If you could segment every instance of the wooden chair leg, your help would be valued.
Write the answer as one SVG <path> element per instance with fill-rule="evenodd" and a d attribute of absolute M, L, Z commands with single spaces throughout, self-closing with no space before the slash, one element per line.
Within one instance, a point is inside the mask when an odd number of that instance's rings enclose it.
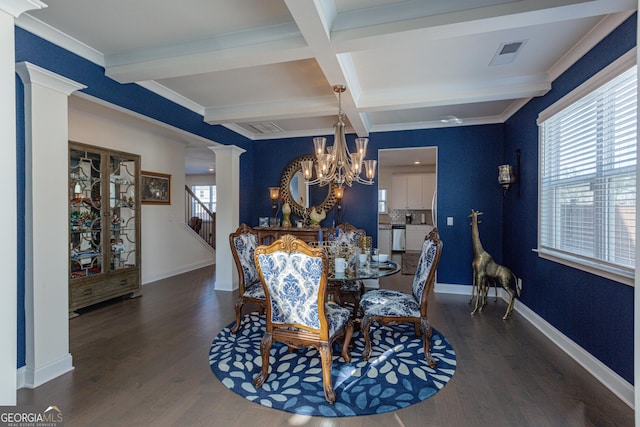
<path fill-rule="evenodd" d="M 362 283 L 359 287 L 358 291 L 354 292 L 354 301 L 353 318 L 356 318 L 360 308 L 360 300 L 364 291 L 364 286 Z"/>
<path fill-rule="evenodd" d="M 244 302 L 241 297 L 236 303 L 235 306 L 236 318 L 236 322 L 234 326 L 232 327 L 230 331 L 232 334 L 236 334 L 240 328 L 242 310 L 243 304 L 244 306 Z"/>
<path fill-rule="evenodd" d="M 260 348 L 261 357 L 262 361 L 262 366 L 260 374 L 255 377 L 253 382 L 255 387 L 257 388 L 261 387 L 268 377 L 269 363 L 270 349 L 272 344 L 273 338 L 271 333 L 265 333 L 261 341 Z"/>
<path fill-rule="evenodd" d="M 342 356 L 345 362 L 350 362 L 351 360 L 349 349 L 350 342 L 353 334 L 353 322 L 350 318 L 347 324 L 346 331 L 342 348 Z"/>
<path fill-rule="evenodd" d="M 324 392 L 326 400 L 329 404 L 333 404 L 336 399 L 336 395 L 332 385 L 331 378 L 331 374 L 332 354 L 331 349 L 329 344 L 325 342 L 319 345 L 319 351 L 321 358 Z"/>
<path fill-rule="evenodd" d="M 432 336 L 432 328 L 427 318 L 421 318 L 420 325 L 420 329 L 422 333 L 423 339 L 423 348 L 425 355 L 425 359 L 431 369 L 436 368 L 436 362 L 433 358 L 430 353 L 430 343 Z"/>
<path fill-rule="evenodd" d="M 364 337 L 365 341 L 365 347 L 362 353 L 362 360 L 368 360 L 370 356 L 371 350 L 371 342 L 369 334 L 372 320 L 369 315 L 364 315 L 362 319 L 361 326 L 361 331 Z"/>

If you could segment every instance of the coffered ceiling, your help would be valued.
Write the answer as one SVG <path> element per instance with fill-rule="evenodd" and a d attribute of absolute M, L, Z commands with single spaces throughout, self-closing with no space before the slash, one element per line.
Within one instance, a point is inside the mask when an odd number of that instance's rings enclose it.
<path fill-rule="evenodd" d="M 207 123 L 223 125 L 253 140 L 331 134 L 337 113 L 337 100 L 331 86 L 340 84 L 348 86 L 342 100 L 349 132 L 364 136 L 374 132 L 503 122 L 532 97 L 543 95 L 550 89 L 552 81 L 632 13 L 637 8 L 637 0 L 403 0 L 65 0 L 44 0 L 48 7 L 21 15 L 16 24 L 106 67 L 106 75 L 122 83 L 136 82 L 202 115 Z"/>

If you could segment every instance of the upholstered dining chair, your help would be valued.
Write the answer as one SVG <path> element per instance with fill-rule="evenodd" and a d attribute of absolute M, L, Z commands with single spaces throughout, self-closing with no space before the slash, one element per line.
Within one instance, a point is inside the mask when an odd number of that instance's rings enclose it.
<path fill-rule="evenodd" d="M 291 235 L 285 235 L 268 246 L 259 246 L 255 251 L 255 258 L 258 271 L 265 292 L 267 304 L 266 331 L 261 341 L 260 348 L 262 363 L 261 372 L 254 379 L 254 386 L 261 387 L 268 378 L 270 351 L 273 341 L 281 341 L 291 348 L 314 347 L 320 354 L 325 398 L 332 405 L 337 398 L 331 380 L 332 348 L 334 341 L 343 336 L 342 357 L 347 362 L 351 361 L 348 349 L 353 332 L 353 324 L 349 310 L 334 303 L 326 303 L 326 291 L 328 260 L 325 250 L 321 248 L 313 248 Z"/>
<path fill-rule="evenodd" d="M 356 318 L 359 308 L 360 299 L 364 291 L 364 284 L 362 280 L 344 280 L 336 283 L 329 282 L 329 293 L 342 305 L 345 301 L 345 296 L 353 305 L 352 317 Z M 358 245 L 359 238 L 366 235 L 365 230 L 356 227 L 346 222 L 336 226 L 329 235 L 327 239 L 329 241 L 338 244 Z M 350 262 L 358 262 L 356 252 L 354 260 L 350 260 Z"/>
<path fill-rule="evenodd" d="M 432 357 L 430 351 L 430 343 L 432 335 L 432 328 L 428 319 L 427 306 L 427 299 L 434 286 L 436 272 L 442 249 L 442 244 L 436 227 L 425 237 L 412 286 L 412 294 L 394 290 L 378 289 L 369 291 L 364 294 L 360 302 L 360 308 L 362 315 L 361 329 L 365 339 L 365 348 L 362 354 L 364 361 L 369 359 L 371 351 L 370 327 L 373 322 L 380 324 L 394 324 L 406 322 L 413 322 L 416 335 L 422 335 L 425 359 L 431 368 L 436 367 L 436 362 Z"/>
<path fill-rule="evenodd" d="M 239 281 L 239 297 L 235 305 L 236 317 L 236 322 L 231 331 L 234 335 L 240 329 L 241 323 L 242 309 L 245 303 L 253 303 L 261 313 L 266 310 L 266 301 L 264 291 L 255 265 L 254 252 L 258 245 L 258 234 L 250 227 L 243 223 L 236 231 L 230 234 L 229 239 L 232 254 L 238 271 Z"/>

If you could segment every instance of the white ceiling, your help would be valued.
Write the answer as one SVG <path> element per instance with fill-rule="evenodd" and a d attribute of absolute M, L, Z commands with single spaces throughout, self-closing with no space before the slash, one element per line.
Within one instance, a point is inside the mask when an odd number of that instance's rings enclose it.
<path fill-rule="evenodd" d="M 638 8 L 634 0 L 211 0 L 44 0 L 48 7 L 21 15 L 16 24 L 105 67 L 106 75 L 122 83 L 136 82 L 202 115 L 205 122 L 220 124 L 254 140 L 331 134 L 337 113 L 337 101 L 332 85 L 347 85 L 342 104 L 348 120 L 348 132 L 366 136 L 374 132 L 503 122 L 532 97 L 542 95 L 550 89 L 552 81 Z M 512 63 L 489 65 L 503 43 L 523 42 Z M 277 131 L 260 132 L 255 128 L 265 124 Z"/>

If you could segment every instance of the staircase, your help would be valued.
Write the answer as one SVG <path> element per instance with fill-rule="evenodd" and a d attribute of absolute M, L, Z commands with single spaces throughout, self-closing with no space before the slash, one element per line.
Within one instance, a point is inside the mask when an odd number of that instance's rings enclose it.
<path fill-rule="evenodd" d="M 185 222 L 210 246 L 215 249 L 216 214 L 211 212 L 191 190 L 188 186 L 185 186 Z"/>

